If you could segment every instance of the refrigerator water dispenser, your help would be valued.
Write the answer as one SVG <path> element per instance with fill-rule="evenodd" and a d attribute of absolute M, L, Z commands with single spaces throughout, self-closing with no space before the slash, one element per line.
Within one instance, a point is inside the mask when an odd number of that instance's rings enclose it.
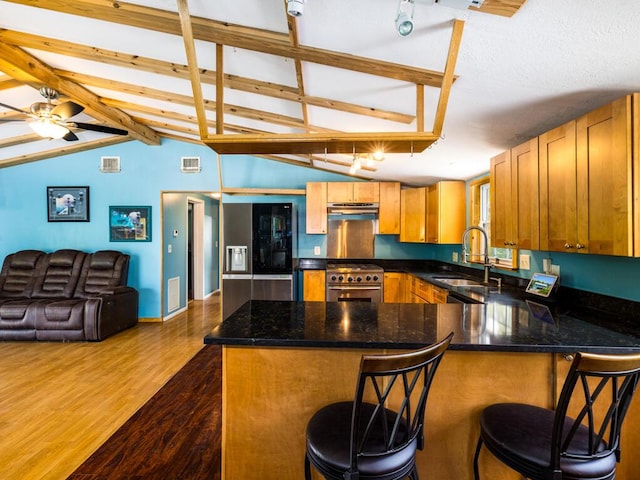
<path fill-rule="evenodd" d="M 226 272 L 248 272 L 248 260 L 247 256 L 248 246 L 226 246 Z"/>

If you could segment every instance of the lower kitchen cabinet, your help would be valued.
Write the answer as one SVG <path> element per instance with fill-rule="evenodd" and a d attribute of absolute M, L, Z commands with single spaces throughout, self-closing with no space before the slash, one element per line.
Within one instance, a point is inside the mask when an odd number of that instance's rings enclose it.
<path fill-rule="evenodd" d="M 406 281 L 405 283 L 406 274 L 401 272 L 384 272 L 383 301 L 386 303 L 406 303 L 405 297 Z"/>
<path fill-rule="evenodd" d="M 303 270 L 303 301 L 325 301 L 326 297 L 326 274 L 325 270 Z"/>

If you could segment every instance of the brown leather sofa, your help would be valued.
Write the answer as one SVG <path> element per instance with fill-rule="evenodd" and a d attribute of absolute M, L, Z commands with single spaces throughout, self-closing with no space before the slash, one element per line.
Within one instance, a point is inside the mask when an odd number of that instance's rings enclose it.
<path fill-rule="evenodd" d="M 0 340 L 85 341 L 100 341 L 118 332 L 136 325 L 138 320 L 138 291 L 127 285 L 129 255 L 116 251 L 106 250 L 89 253 L 76 250 L 66 249 L 48 253 L 36 250 L 22 250 L 7 256 L 0 271 Z"/>

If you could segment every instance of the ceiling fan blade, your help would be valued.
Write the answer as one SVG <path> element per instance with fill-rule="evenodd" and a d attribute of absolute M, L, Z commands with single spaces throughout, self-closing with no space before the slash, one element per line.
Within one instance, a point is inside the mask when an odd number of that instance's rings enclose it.
<path fill-rule="evenodd" d="M 111 134 L 118 135 L 128 135 L 128 131 L 124 130 L 110 127 L 102 125 L 98 125 L 94 124 L 77 122 L 70 122 L 66 125 L 79 128 L 86 130 L 94 131 Z"/>
<path fill-rule="evenodd" d="M 76 115 L 84 110 L 84 107 L 75 103 L 70 101 L 66 101 L 56 106 L 51 110 L 51 114 L 59 116 L 63 120 L 65 120 Z"/>
<path fill-rule="evenodd" d="M 71 131 L 70 130 L 67 134 L 62 137 L 64 141 L 77 141 L 78 139 L 78 137 Z"/>
<path fill-rule="evenodd" d="M 16 111 L 31 117 L 32 116 L 31 113 L 12 106 L 2 103 L 0 103 L 0 106 L 4 107 L 8 109 Z"/>

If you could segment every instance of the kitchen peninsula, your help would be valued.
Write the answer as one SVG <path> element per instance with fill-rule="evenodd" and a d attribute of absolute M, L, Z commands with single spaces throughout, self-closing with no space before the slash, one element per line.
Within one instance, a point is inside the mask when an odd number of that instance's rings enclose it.
<path fill-rule="evenodd" d="M 360 357 L 363 353 L 418 348 L 454 332 L 453 342 L 445 355 L 433 385 L 427 407 L 425 451 L 419 452 L 418 467 L 424 477 L 445 480 L 471 479 L 473 453 L 478 434 L 477 419 L 482 406 L 506 400 L 552 407 L 570 363 L 564 358 L 578 350 L 606 353 L 640 351 L 640 338 L 627 332 L 616 331 L 552 309 L 542 313 L 525 302 L 505 295 L 481 304 L 376 304 L 357 302 L 311 302 L 249 301 L 205 337 L 205 344 L 223 344 L 223 478 L 299 480 L 303 475 L 306 422 L 315 411 L 327 403 L 353 398 Z M 631 479 L 640 468 L 640 459 L 631 454 L 640 444 L 640 408 L 636 399 L 629 414 L 627 429 L 623 431 L 622 456 L 618 478 Z M 488 455 L 481 455 L 483 477 L 498 480 L 519 478 Z"/>

